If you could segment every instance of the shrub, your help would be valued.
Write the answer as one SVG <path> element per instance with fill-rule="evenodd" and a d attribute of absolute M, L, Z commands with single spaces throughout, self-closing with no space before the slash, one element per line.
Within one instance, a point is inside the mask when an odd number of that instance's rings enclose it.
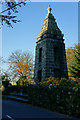
<path fill-rule="evenodd" d="M 79 114 L 80 114 L 79 109 L 80 111 L 80 104 L 79 100 L 80 96 L 79 91 L 80 93 L 80 86 L 79 88 L 75 87 L 59 86 L 52 86 L 50 90 L 48 86 L 40 85 L 36 86 L 38 85 L 31 85 L 29 86 L 28 87 L 28 92 L 29 98 L 28 96 L 29 102 L 30 103 L 37 106 L 43 107 L 49 109 L 53 111 L 55 111 L 55 110 L 68 115 L 72 115 L 76 117 L 80 117 Z"/>
<path fill-rule="evenodd" d="M 54 86 L 64 86 L 71 87 L 80 86 L 80 82 L 79 78 L 75 81 L 71 80 L 73 79 L 60 78 L 62 79 L 55 78 L 51 76 L 52 77 L 47 78 L 43 81 L 39 83 L 39 85 L 43 85 L 48 86 L 51 84 Z"/>

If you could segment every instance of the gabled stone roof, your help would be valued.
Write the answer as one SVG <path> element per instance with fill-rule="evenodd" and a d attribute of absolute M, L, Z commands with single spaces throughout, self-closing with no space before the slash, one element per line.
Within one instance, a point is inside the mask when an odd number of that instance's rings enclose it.
<path fill-rule="evenodd" d="M 37 37 L 37 39 L 44 35 L 45 34 L 50 34 L 59 36 L 63 37 L 63 35 L 61 31 L 58 27 L 56 21 L 55 23 L 55 19 L 51 12 L 50 4 L 48 8 L 47 7 L 48 13 L 46 17 L 45 17 L 43 25 L 41 30 Z"/>

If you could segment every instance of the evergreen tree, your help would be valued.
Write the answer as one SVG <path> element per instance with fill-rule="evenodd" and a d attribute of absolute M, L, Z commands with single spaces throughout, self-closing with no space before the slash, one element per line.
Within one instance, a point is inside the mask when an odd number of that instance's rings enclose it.
<path fill-rule="evenodd" d="M 73 50 L 73 53 L 71 61 L 70 60 L 69 64 L 68 68 L 69 66 L 69 70 L 71 77 L 78 78 L 80 78 L 80 46 L 78 45 L 76 45 Z"/>

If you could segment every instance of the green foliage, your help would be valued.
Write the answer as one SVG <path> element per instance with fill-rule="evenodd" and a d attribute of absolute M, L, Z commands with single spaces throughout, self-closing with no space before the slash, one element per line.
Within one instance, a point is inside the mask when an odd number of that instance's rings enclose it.
<path fill-rule="evenodd" d="M 18 81 L 18 85 L 22 86 L 25 85 L 23 86 L 28 86 L 29 84 L 28 80 L 26 79 L 24 80 L 20 80 Z"/>
<path fill-rule="evenodd" d="M 17 94 L 18 93 L 27 94 L 28 88 L 27 90 L 28 87 L 24 85 L 21 86 L 17 85 L 15 86 L 14 84 L 14 86 L 9 84 L 5 91 L 3 91 L 3 94 L 5 94 L 9 95 L 11 93 L 16 93 Z"/>
<path fill-rule="evenodd" d="M 60 78 L 62 79 L 55 78 L 51 76 L 52 77 L 47 78 L 43 81 L 39 83 L 39 85 L 43 85 L 48 86 L 51 84 L 54 86 L 63 86 L 72 87 L 79 86 L 80 82 L 80 80 L 78 79 L 75 81 L 71 80 L 73 79 Z"/>
<path fill-rule="evenodd" d="M 80 78 L 80 46 L 76 45 L 78 46 L 75 46 L 74 50 L 73 48 L 73 53 L 72 58 L 68 66 L 71 77 L 78 78 Z"/>
<path fill-rule="evenodd" d="M 2 85 L 5 87 L 8 87 L 9 83 L 9 81 L 7 79 L 6 81 L 2 81 Z"/>
<path fill-rule="evenodd" d="M 1 78 L 3 81 L 5 79 L 5 75 L 2 75 Z"/>
<path fill-rule="evenodd" d="M 74 81 L 70 79 L 63 79 L 63 78 L 60 80 L 56 78 L 52 77 L 48 77 L 50 78 L 46 78 L 45 81 L 41 82 L 37 85 L 27 85 L 29 86 L 24 85 L 20 86 L 21 85 L 13 86 L 8 86 L 8 93 L 12 92 L 19 93 L 28 94 L 28 100 L 30 101 L 27 101 L 31 104 L 42 107 L 48 109 L 52 111 L 57 111 L 64 114 L 74 116 L 80 118 L 80 90 L 80 79 L 76 78 L 78 79 L 75 81 Z M 52 83 L 53 86 L 48 86 Z"/>
<path fill-rule="evenodd" d="M 3 81 L 2 82 L 3 87 L 4 85 L 4 90 L 1 92 L 4 94 L 8 94 L 9 92 L 8 88 L 9 84 L 9 81 L 7 80 Z"/>
<path fill-rule="evenodd" d="M 80 104 L 79 100 L 80 96 L 79 91 L 80 93 L 80 87 L 76 88 L 78 87 L 71 87 L 73 88 L 69 87 L 65 86 L 66 87 L 62 86 L 52 86 L 51 89 L 47 86 L 42 85 L 36 86 L 38 85 L 32 85 L 28 86 L 28 92 L 29 98 L 28 96 L 29 102 L 30 103 L 34 105 L 35 105 L 49 109 L 53 111 L 57 111 L 64 114 L 71 115 L 76 117 L 80 117 L 79 115 L 80 113 Z"/>

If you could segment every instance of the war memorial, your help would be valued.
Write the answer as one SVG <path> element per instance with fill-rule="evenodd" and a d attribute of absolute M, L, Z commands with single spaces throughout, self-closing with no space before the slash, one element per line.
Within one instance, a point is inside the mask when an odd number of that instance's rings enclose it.
<path fill-rule="evenodd" d="M 40 32 L 37 37 L 35 55 L 35 63 L 34 74 L 34 78 L 36 82 L 37 83 L 44 80 L 46 78 L 52 76 L 60 78 L 68 78 L 67 64 L 66 59 L 65 47 L 64 38 L 63 39 L 64 35 L 63 36 L 62 32 L 58 27 L 54 17 L 51 12 L 52 8 L 51 10 L 50 4 L 48 8 L 47 7 L 48 13 L 46 17 L 45 16 L 44 22 L 42 26 L 42 28 Z"/>

